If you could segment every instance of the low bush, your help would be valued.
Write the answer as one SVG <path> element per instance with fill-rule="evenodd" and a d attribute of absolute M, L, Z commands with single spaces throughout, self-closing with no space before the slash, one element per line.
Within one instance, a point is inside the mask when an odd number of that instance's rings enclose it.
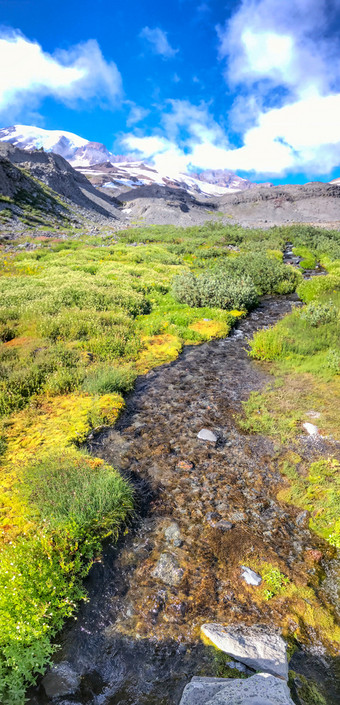
<path fill-rule="evenodd" d="M 317 327 L 323 325 L 336 321 L 337 317 L 337 310 L 335 306 L 330 302 L 322 303 L 316 302 L 312 302 L 302 309 L 301 318 L 308 323 L 313 327 Z"/>
<path fill-rule="evenodd" d="M 225 268 L 227 273 L 239 279 L 246 277 L 252 281 L 256 288 L 257 293 L 261 295 L 275 293 L 289 293 L 294 292 L 301 279 L 301 275 L 295 268 L 285 265 L 277 259 L 260 253 L 255 252 L 251 254 L 242 254 L 237 257 L 228 259 Z"/>
<path fill-rule="evenodd" d="M 315 269 L 316 263 L 316 258 L 314 254 L 306 247 L 293 247 L 293 253 L 299 257 L 302 257 L 302 260 L 300 262 L 300 266 L 304 269 Z"/>
<path fill-rule="evenodd" d="M 222 273 L 207 272 L 196 276 L 189 272 L 185 272 L 174 279 L 172 292 L 175 298 L 179 301 L 193 307 L 214 307 L 222 309 L 251 309 L 255 307 L 257 303 L 257 294 L 254 284 L 247 278 L 239 279 L 228 277 Z"/>

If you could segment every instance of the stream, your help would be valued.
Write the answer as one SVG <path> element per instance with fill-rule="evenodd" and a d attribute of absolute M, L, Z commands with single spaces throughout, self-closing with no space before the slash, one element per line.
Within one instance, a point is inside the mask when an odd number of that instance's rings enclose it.
<path fill-rule="evenodd" d="M 251 391 L 263 388 L 270 379 L 265 366 L 253 362 L 247 355 L 247 341 L 256 330 L 273 324 L 298 304 L 297 295 L 276 297 L 267 296 L 229 337 L 198 346 L 187 346 L 175 362 L 152 370 L 138 380 L 134 391 L 127 400 L 126 410 L 115 426 L 89 439 L 89 450 L 122 471 L 136 487 L 137 516 L 116 547 L 105 545 L 102 558 L 93 565 L 86 583 L 89 599 L 79 607 L 76 620 L 69 620 L 58 640 L 61 646 L 54 663 L 68 664 L 74 675 L 74 685 L 62 693 L 57 688 L 47 696 L 41 682 L 29 692 L 29 705 L 155 705 L 177 705 L 184 687 L 193 675 L 215 675 L 212 650 L 203 645 L 199 637 L 201 623 L 208 622 L 272 623 L 281 616 L 273 612 L 269 601 L 260 605 L 253 599 L 253 589 L 241 578 L 239 561 L 251 558 L 253 552 L 262 553 L 268 562 L 279 559 L 297 574 L 303 567 L 305 550 L 320 549 L 320 540 L 310 533 L 299 509 L 280 504 L 275 497 L 282 480 L 274 461 L 278 450 L 272 441 L 264 437 L 242 434 L 234 420 Z M 328 705 L 335 705 L 340 695 L 336 690 L 334 666 L 318 646 L 312 652 L 299 651 L 293 660 L 296 671 L 317 677 L 328 691 Z M 198 439 L 199 430 L 206 428 L 217 436 L 217 444 Z M 317 449 L 306 441 L 306 451 L 312 460 L 316 458 Z"/>

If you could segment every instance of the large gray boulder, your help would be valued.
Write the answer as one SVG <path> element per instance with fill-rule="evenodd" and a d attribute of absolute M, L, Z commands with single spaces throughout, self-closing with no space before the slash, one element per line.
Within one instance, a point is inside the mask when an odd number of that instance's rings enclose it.
<path fill-rule="evenodd" d="M 259 673 L 247 679 L 226 679 L 204 678 L 193 678 L 191 682 L 185 688 L 179 705 L 294 705 L 291 699 L 289 690 L 287 684 L 281 679 L 266 673 Z"/>
<path fill-rule="evenodd" d="M 211 623 L 209 624 L 204 624 L 201 629 L 204 635 L 218 648 L 226 653 L 233 658 L 256 670 L 262 671 L 287 679 L 288 677 L 288 664 L 286 650 L 286 643 L 276 631 L 260 626 L 249 626 L 225 627 L 219 624 Z"/>

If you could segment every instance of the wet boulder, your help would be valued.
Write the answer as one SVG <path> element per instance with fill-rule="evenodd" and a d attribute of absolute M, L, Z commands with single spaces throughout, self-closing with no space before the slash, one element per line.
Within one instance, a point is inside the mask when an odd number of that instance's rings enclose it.
<path fill-rule="evenodd" d="M 209 624 L 204 624 L 201 629 L 204 635 L 218 648 L 236 660 L 256 670 L 260 670 L 287 679 L 288 677 L 288 664 L 286 650 L 286 643 L 276 631 L 265 628 L 261 626 L 249 626 L 225 627 L 219 624 L 211 623 Z"/>
<path fill-rule="evenodd" d="M 176 522 L 172 522 L 169 526 L 165 528 L 164 533 L 165 538 L 166 542 L 170 545 L 174 545 L 175 547 L 179 547 L 183 544 L 182 543 L 179 526 Z"/>
<path fill-rule="evenodd" d="M 80 681 L 80 677 L 72 668 L 68 662 L 62 662 L 52 667 L 45 676 L 42 681 L 47 697 L 58 697 L 75 693 L 79 686 Z"/>

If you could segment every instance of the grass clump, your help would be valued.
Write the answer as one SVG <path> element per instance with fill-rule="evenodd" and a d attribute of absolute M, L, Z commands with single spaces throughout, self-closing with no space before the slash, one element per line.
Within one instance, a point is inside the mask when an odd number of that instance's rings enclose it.
<path fill-rule="evenodd" d="M 340 549 L 340 509 L 339 505 L 340 487 L 340 463 L 334 458 L 330 457 L 321 459 L 311 464 L 306 477 L 296 474 L 290 487 L 280 491 L 279 498 L 285 501 L 307 510 L 311 513 L 310 528 L 334 546 Z"/>
<path fill-rule="evenodd" d="M 301 309 L 296 308 L 292 313 L 273 327 L 257 332 L 250 343 L 251 348 L 250 355 L 255 359 L 280 362 L 287 369 L 292 369 L 328 377 L 338 373 L 338 360 L 337 351 L 339 347 L 340 331 L 340 294 L 334 291 L 330 297 L 324 295 Z"/>
<path fill-rule="evenodd" d="M 102 538 L 109 535 L 117 536 L 119 528 L 132 510 L 133 500 L 131 488 L 115 470 L 102 461 L 70 450 L 61 456 L 53 454 L 27 466 L 21 478 L 17 493 L 27 515 L 28 529 L 25 536 L 20 537 L 15 544 L 5 544 L 1 550 L 0 581 L 0 701 L 14 705 L 23 703 L 27 686 L 42 672 L 56 647 L 51 643 L 51 639 L 61 627 L 65 618 L 73 614 L 77 602 L 86 596 L 81 581 L 88 571 L 93 557 L 99 549 Z"/>
<path fill-rule="evenodd" d="M 133 368 L 128 366 L 119 368 L 111 365 L 100 365 L 91 369 L 83 383 L 82 388 L 84 391 L 92 395 L 95 394 L 107 394 L 115 392 L 122 394 L 130 392 L 133 388 L 137 373 Z"/>

